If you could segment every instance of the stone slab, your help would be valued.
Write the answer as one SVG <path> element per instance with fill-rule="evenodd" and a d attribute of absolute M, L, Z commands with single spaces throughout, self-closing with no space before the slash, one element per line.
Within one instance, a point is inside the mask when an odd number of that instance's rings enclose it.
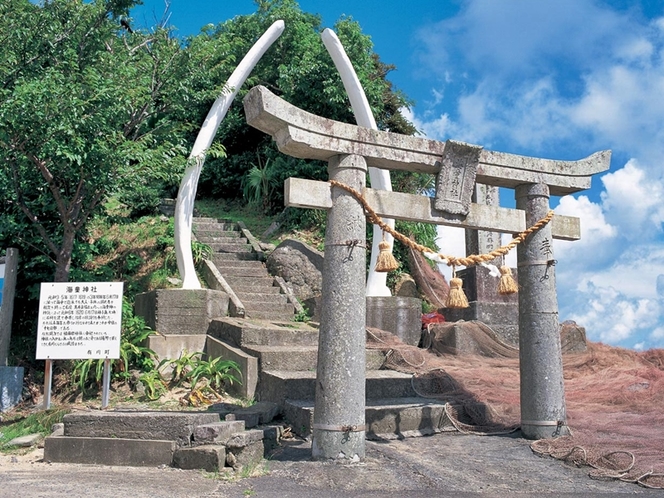
<path fill-rule="evenodd" d="M 285 399 L 294 399 L 313 400 L 315 396 L 316 371 L 302 371 L 298 372 L 286 371 L 265 371 L 260 374 L 259 396 L 261 400 L 270 401 L 283 405 Z M 370 399 L 402 397 L 412 397 L 416 395 L 411 383 L 412 375 L 390 370 L 368 370 L 366 374 L 366 399 Z"/>
<path fill-rule="evenodd" d="M 234 396 L 247 399 L 251 399 L 255 398 L 258 379 L 258 359 L 231 345 L 224 341 L 208 335 L 206 341 L 205 352 L 209 358 L 214 358 L 218 357 L 236 362 L 241 372 L 239 382 L 235 382 L 224 386 L 225 391 Z M 237 376 L 237 371 L 233 373 Z"/>
<path fill-rule="evenodd" d="M 222 445 L 208 445 L 199 447 L 187 448 L 177 448 L 173 455 L 173 466 L 185 470 L 193 470 L 197 469 L 204 470 L 208 472 L 216 472 L 225 466 L 226 458 L 226 447 Z"/>
<path fill-rule="evenodd" d="M 364 128 L 319 117 L 296 107 L 275 95 L 263 86 L 257 86 L 250 90 L 243 101 L 248 124 L 272 136 L 281 152 L 298 158 L 328 160 L 340 154 L 354 154 L 364 156 L 369 167 L 414 171 L 436 174 L 440 168 L 439 162 L 444 152 L 445 144 L 439 141 Z M 483 150 L 480 155 L 476 180 L 480 183 L 513 188 L 523 183 L 544 183 L 549 185 L 552 195 L 564 195 L 589 188 L 592 175 L 608 170 L 610 163 L 611 151 L 601 151 L 578 161 L 557 161 Z"/>
<path fill-rule="evenodd" d="M 318 349 L 317 345 L 305 346 L 288 345 L 282 346 L 249 345 L 242 347 L 246 352 L 258 358 L 259 364 L 261 369 L 270 370 L 308 370 L 315 369 L 317 364 Z"/>
<path fill-rule="evenodd" d="M 279 415 L 280 411 L 279 405 L 275 403 L 267 401 L 260 401 L 250 406 L 234 411 L 237 420 L 242 420 L 243 415 L 248 414 L 256 414 L 258 418 L 258 423 L 255 425 L 263 425 L 268 424 Z"/>
<path fill-rule="evenodd" d="M 367 426 L 366 439 L 391 439 L 429 435 L 452 429 L 444 414 L 445 410 L 445 401 L 416 397 L 395 399 L 389 398 L 368 401 L 365 408 L 365 419 Z M 284 418 L 291 426 L 294 432 L 301 437 L 308 438 L 311 434 L 314 407 L 313 402 L 304 400 L 287 400 L 284 407 Z"/>
<path fill-rule="evenodd" d="M 474 189 L 479 157 L 482 147 L 447 139 L 441 160 L 441 167 L 437 177 L 434 205 L 436 209 L 455 214 L 467 215 L 469 211 Z"/>
<path fill-rule="evenodd" d="M 434 208 L 434 199 L 425 196 L 366 188 L 363 192 L 365 199 L 379 216 L 408 221 L 423 222 L 440 225 L 517 234 L 527 229 L 523 211 L 495 206 L 472 203 L 466 216 L 450 214 Z M 328 182 L 291 178 L 285 180 L 285 205 L 293 207 L 320 209 L 330 209 L 332 205 L 331 187 Z M 564 240 L 580 240 L 580 222 L 578 218 L 559 215 L 555 215 L 551 223 L 553 238 Z"/>
<path fill-rule="evenodd" d="M 382 296 L 378 297 L 366 297 L 366 326 L 377 328 L 391 332 L 401 339 L 405 343 L 414 346 L 418 346 L 421 336 L 422 300 L 417 298 L 397 296 Z"/>
<path fill-rule="evenodd" d="M 167 440 L 144 440 L 117 438 L 77 437 L 59 437 L 46 437 L 44 444 L 44 461 L 50 462 L 127 466 L 150 466 L 171 465 L 176 447 L 175 441 Z"/>
<path fill-rule="evenodd" d="M 18 367 L 0 366 L 0 412 L 7 411 L 17 405 L 22 399 L 22 395 L 24 371 L 24 367 Z"/>
<path fill-rule="evenodd" d="M 467 297 L 469 302 L 476 301 L 483 303 L 496 303 L 511 304 L 515 306 L 517 316 L 518 314 L 518 293 L 505 295 L 498 294 L 498 288 L 500 281 L 500 277 L 492 277 L 488 268 L 481 266 L 471 266 L 457 271 L 457 276 L 463 280 L 463 289 Z M 518 286 L 518 272 L 516 268 L 511 268 L 512 277 Z"/>
<path fill-rule="evenodd" d="M 229 297 L 225 292 L 208 289 L 160 289 L 137 295 L 135 302 L 135 313 L 139 316 L 143 317 L 149 327 L 164 335 L 177 334 L 206 334 L 209 323 L 213 318 L 223 317 L 228 313 Z"/>
<path fill-rule="evenodd" d="M 497 302 L 489 303 L 484 303 L 476 301 L 471 301 L 468 308 L 460 309 L 443 308 L 440 310 L 447 322 L 466 321 L 480 321 L 490 327 L 502 341 L 518 348 L 519 338 L 518 309 L 518 303 L 501 303 Z"/>
<path fill-rule="evenodd" d="M 23 436 L 17 437 L 11 440 L 6 444 L 9 446 L 30 447 L 40 442 L 43 438 L 43 434 L 30 434 Z"/>
<path fill-rule="evenodd" d="M 318 345 L 318 330 L 302 322 L 282 322 L 266 320 L 253 320 L 228 317 L 224 318 L 213 320 L 208 330 L 208 335 L 226 342 L 235 347 L 242 347 L 246 345 L 266 345 L 273 346 L 296 345 Z"/>
<path fill-rule="evenodd" d="M 186 352 L 190 353 L 197 352 L 204 352 L 207 336 L 199 334 L 174 334 L 172 335 L 153 335 L 147 338 L 147 347 L 154 351 L 160 359 L 176 359 L 180 357 L 182 353 Z"/>
<path fill-rule="evenodd" d="M 230 447 L 226 447 L 226 465 L 233 468 L 234 470 L 239 471 L 246 467 L 255 467 L 262 461 L 265 455 L 265 448 L 262 438 L 261 440 L 253 442 L 244 446 Z"/>
<path fill-rule="evenodd" d="M 259 429 L 252 429 L 236 433 L 231 436 L 226 443 L 226 447 L 230 449 L 242 448 L 263 440 L 264 436 L 263 430 Z"/>
<path fill-rule="evenodd" d="M 230 421 L 221 421 L 210 424 L 205 424 L 195 427 L 193 435 L 194 437 L 194 443 L 198 445 L 204 445 L 217 443 L 224 444 L 228 441 L 230 437 L 238 432 L 245 430 L 245 424 L 243 420 L 236 420 Z"/>
<path fill-rule="evenodd" d="M 173 441 L 179 446 L 190 446 L 196 426 L 213 423 L 219 421 L 219 415 L 215 413 L 189 412 L 130 412 L 111 411 L 107 412 L 71 413 L 64 416 L 63 421 L 65 425 L 65 437 L 84 437 L 130 439 L 135 440 L 166 440 Z"/>

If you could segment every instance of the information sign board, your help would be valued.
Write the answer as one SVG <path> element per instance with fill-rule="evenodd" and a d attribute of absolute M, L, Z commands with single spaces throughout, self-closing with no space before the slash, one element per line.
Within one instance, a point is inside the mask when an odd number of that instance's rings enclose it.
<path fill-rule="evenodd" d="M 41 283 L 36 359 L 116 359 L 120 357 L 120 340 L 121 330 L 123 282 L 96 282 L 92 283 Z"/>

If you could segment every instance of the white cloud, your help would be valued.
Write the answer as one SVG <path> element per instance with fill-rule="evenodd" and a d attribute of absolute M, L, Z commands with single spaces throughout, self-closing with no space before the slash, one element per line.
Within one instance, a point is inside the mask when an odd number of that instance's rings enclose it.
<path fill-rule="evenodd" d="M 660 307 L 656 300 L 646 299 L 628 299 L 613 287 L 601 288 L 596 288 L 590 284 L 586 293 L 581 293 L 580 297 L 583 305 L 578 307 L 578 311 L 571 314 L 569 318 L 586 327 L 589 339 L 614 344 L 620 343 L 642 335 L 658 324 Z M 601 324 L 601 326 L 589 326 L 592 324 Z"/>
<path fill-rule="evenodd" d="M 664 146 L 664 29 L 664 21 L 660 19 L 648 25 L 631 16 L 630 11 L 618 12 L 591 0 L 562 0 L 555 2 L 533 2 L 529 0 L 514 0 L 508 4 L 489 0 L 470 0 L 457 16 L 422 28 L 419 35 L 422 64 L 439 77 L 432 94 L 446 92 L 445 112 L 430 112 L 443 101 L 432 101 L 430 109 L 416 111 L 421 116 L 435 120 L 445 115 L 445 126 L 421 127 L 437 133 L 458 132 L 458 139 L 484 144 L 505 143 L 513 150 L 517 147 L 547 152 L 555 146 L 568 146 L 583 137 L 587 153 L 596 148 L 617 147 L 658 167 Z M 456 108 L 450 108 L 450 97 L 456 91 Z M 432 138 L 444 139 L 450 136 L 432 135 Z"/>
<path fill-rule="evenodd" d="M 441 140 L 452 138 L 480 144 L 491 149 L 570 160 L 607 148 L 614 149 L 613 170 L 594 182 L 596 190 L 586 195 L 563 197 L 555 212 L 581 218 L 582 240 L 573 242 L 555 241 L 556 275 L 562 320 L 570 318 L 585 326 L 591 339 L 631 347 L 664 347 L 664 296 L 657 295 L 657 275 L 664 275 L 664 185 L 664 16 L 644 22 L 638 9 L 613 9 L 605 2 L 590 0 L 561 0 L 554 2 L 467 0 L 458 15 L 423 28 L 420 33 L 422 67 L 437 77 L 435 95 L 446 95 L 423 110 L 416 108 L 413 117 L 427 136 Z"/>
<path fill-rule="evenodd" d="M 659 341 L 658 340 L 662 343 L 664 343 L 664 327 L 661 326 L 656 328 L 651 332 L 650 337 L 652 339 L 655 341 Z"/>
<path fill-rule="evenodd" d="M 608 173 L 602 177 L 602 182 L 606 190 L 601 194 L 602 206 L 606 213 L 608 218 L 620 227 L 621 235 L 630 240 L 650 240 L 661 232 L 661 225 L 664 218 L 664 189 L 661 183 L 655 180 L 648 178 L 646 173 L 638 164 L 637 160 L 630 160 L 624 167 L 612 173 Z"/>
<path fill-rule="evenodd" d="M 558 240 L 554 241 L 554 249 L 556 258 L 567 268 L 577 274 L 579 270 L 586 271 L 605 265 L 615 257 L 618 250 L 615 239 L 617 235 L 617 228 L 607 222 L 601 206 L 590 201 L 586 195 L 576 198 L 569 196 L 561 198 L 559 206 L 554 210 L 557 214 L 576 217 L 580 218 L 581 232 L 581 239 L 577 241 L 566 241 Z"/>

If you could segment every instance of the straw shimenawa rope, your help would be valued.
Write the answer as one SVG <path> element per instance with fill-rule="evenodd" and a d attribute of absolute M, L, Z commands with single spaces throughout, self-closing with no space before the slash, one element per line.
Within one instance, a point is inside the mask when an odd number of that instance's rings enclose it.
<path fill-rule="evenodd" d="M 394 238 L 407 246 L 419 251 L 428 258 L 438 262 L 444 263 L 454 268 L 458 266 L 472 266 L 488 262 L 505 255 L 524 240 L 531 234 L 539 230 L 552 220 L 554 211 L 549 211 L 546 216 L 527 229 L 517 235 L 507 244 L 487 253 L 479 255 L 471 255 L 464 257 L 457 257 L 438 253 L 427 247 L 417 243 L 405 235 L 397 231 L 385 223 L 374 211 L 360 192 L 345 184 L 334 180 L 329 180 L 330 185 L 344 189 L 354 196 L 362 205 L 366 213 L 367 218 L 371 223 L 379 226 L 385 232 L 390 233 Z M 517 287 L 512 278 L 510 268 L 504 267 L 501 272 L 500 292 L 506 294 L 517 292 Z M 451 307 L 468 307 L 467 300 L 456 292 L 457 290 L 461 292 L 461 280 L 453 277 L 450 283 L 455 292 L 450 292 L 455 296 Z"/>

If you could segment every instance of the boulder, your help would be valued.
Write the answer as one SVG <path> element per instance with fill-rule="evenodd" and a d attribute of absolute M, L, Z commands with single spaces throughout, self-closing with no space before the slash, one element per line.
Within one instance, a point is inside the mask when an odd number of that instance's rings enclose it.
<path fill-rule="evenodd" d="M 404 297 L 409 297 L 420 298 L 420 293 L 417 287 L 415 280 L 409 275 L 404 273 L 400 275 L 397 279 L 395 286 L 395 290 L 394 295 Z"/>
<path fill-rule="evenodd" d="M 291 287 L 296 297 L 302 301 L 320 296 L 322 285 L 322 277 L 324 254 L 308 245 L 300 241 L 292 239 L 286 239 L 267 257 L 266 266 L 270 274 L 282 277 Z"/>
<path fill-rule="evenodd" d="M 571 320 L 568 320 L 563 322 L 560 326 L 561 343 L 562 353 L 564 354 L 585 352 L 587 349 L 586 333 L 585 328 L 580 326 L 575 322 Z"/>

